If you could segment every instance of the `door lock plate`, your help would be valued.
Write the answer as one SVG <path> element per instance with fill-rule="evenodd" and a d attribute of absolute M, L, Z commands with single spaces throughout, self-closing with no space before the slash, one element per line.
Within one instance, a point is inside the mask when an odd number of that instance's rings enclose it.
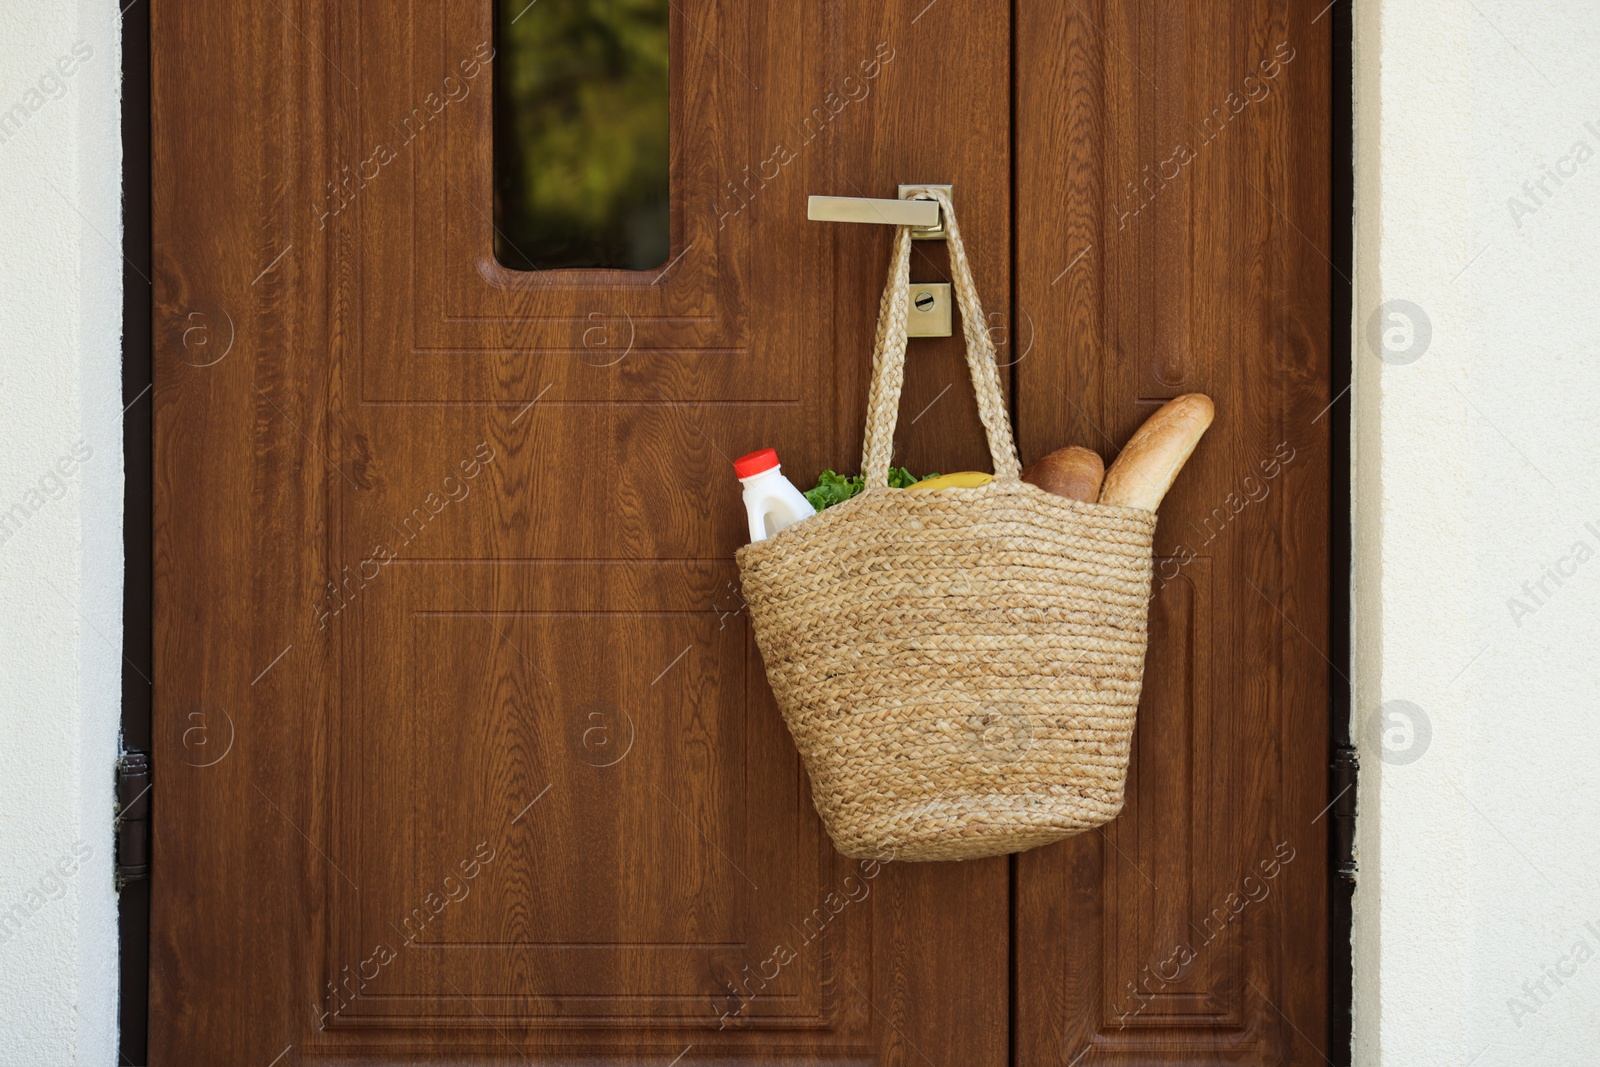
<path fill-rule="evenodd" d="M 952 335 L 952 295 L 950 283 L 919 283 L 913 282 L 909 287 L 907 315 L 907 337 L 947 337 Z"/>

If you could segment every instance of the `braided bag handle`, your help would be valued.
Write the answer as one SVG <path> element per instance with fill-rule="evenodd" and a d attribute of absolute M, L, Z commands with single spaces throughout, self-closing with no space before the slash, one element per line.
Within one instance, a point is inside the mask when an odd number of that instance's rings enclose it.
<path fill-rule="evenodd" d="M 886 488 L 903 382 L 907 339 L 906 324 L 910 290 L 909 271 L 911 240 L 910 227 L 897 227 L 886 286 L 880 305 L 874 352 L 874 368 L 869 395 L 862 463 L 866 490 Z M 1021 469 L 998 372 L 996 356 L 949 196 L 941 190 L 928 189 L 919 191 L 938 201 L 943 211 L 955 294 L 960 311 L 970 374 L 997 481 L 1017 480 Z"/>

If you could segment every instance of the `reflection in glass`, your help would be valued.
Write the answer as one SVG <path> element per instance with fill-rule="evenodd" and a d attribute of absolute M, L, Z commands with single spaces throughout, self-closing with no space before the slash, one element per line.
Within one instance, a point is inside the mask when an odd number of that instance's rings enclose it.
<path fill-rule="evenodd" d="M 668 0 L 498 0 L 494 104 L 496 256 L 503 265 L 522 270 L 581 267 L 644 270 L 664 266 L 670 249 L 669 163 Z"/>

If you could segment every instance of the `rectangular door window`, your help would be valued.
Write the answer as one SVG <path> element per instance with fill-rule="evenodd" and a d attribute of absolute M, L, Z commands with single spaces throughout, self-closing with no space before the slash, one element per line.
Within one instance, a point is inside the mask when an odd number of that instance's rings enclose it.
<path fill-rule="evenodd" d="M 669 195 L 669 0 L 499 0 L 494 102 L 494 159 L 497 260 L 512 269 L 597 268 L 648 270 L 667 262 L 670 240 Z"/>

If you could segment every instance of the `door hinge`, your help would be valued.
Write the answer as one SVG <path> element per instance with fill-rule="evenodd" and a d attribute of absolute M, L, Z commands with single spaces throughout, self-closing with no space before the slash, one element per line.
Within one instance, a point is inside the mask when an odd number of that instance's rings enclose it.
<path fill-rule="evenodd" d="M 1348 745 L 1336 745 L 1331 764 L 1330 785 L 1334 798 L 1330 805 L 1330 814 L 1333 838 L 1335 871 L 1340 878 L 1352 885 L 1356 882 L 1357 868 L 1355 854 L 1356 787 L 1359 765 L 1356 749 Z"/>
<path fill-rule="evenodd" d="M 136 751 L 126 751 L 119 759 L 117 765 L 117 798 L 114 827 L 116 860 L 115 869 L 118 886 L 149 877 L 150 825 L 149 821 L 151 778 L 148 754 Z"/>

